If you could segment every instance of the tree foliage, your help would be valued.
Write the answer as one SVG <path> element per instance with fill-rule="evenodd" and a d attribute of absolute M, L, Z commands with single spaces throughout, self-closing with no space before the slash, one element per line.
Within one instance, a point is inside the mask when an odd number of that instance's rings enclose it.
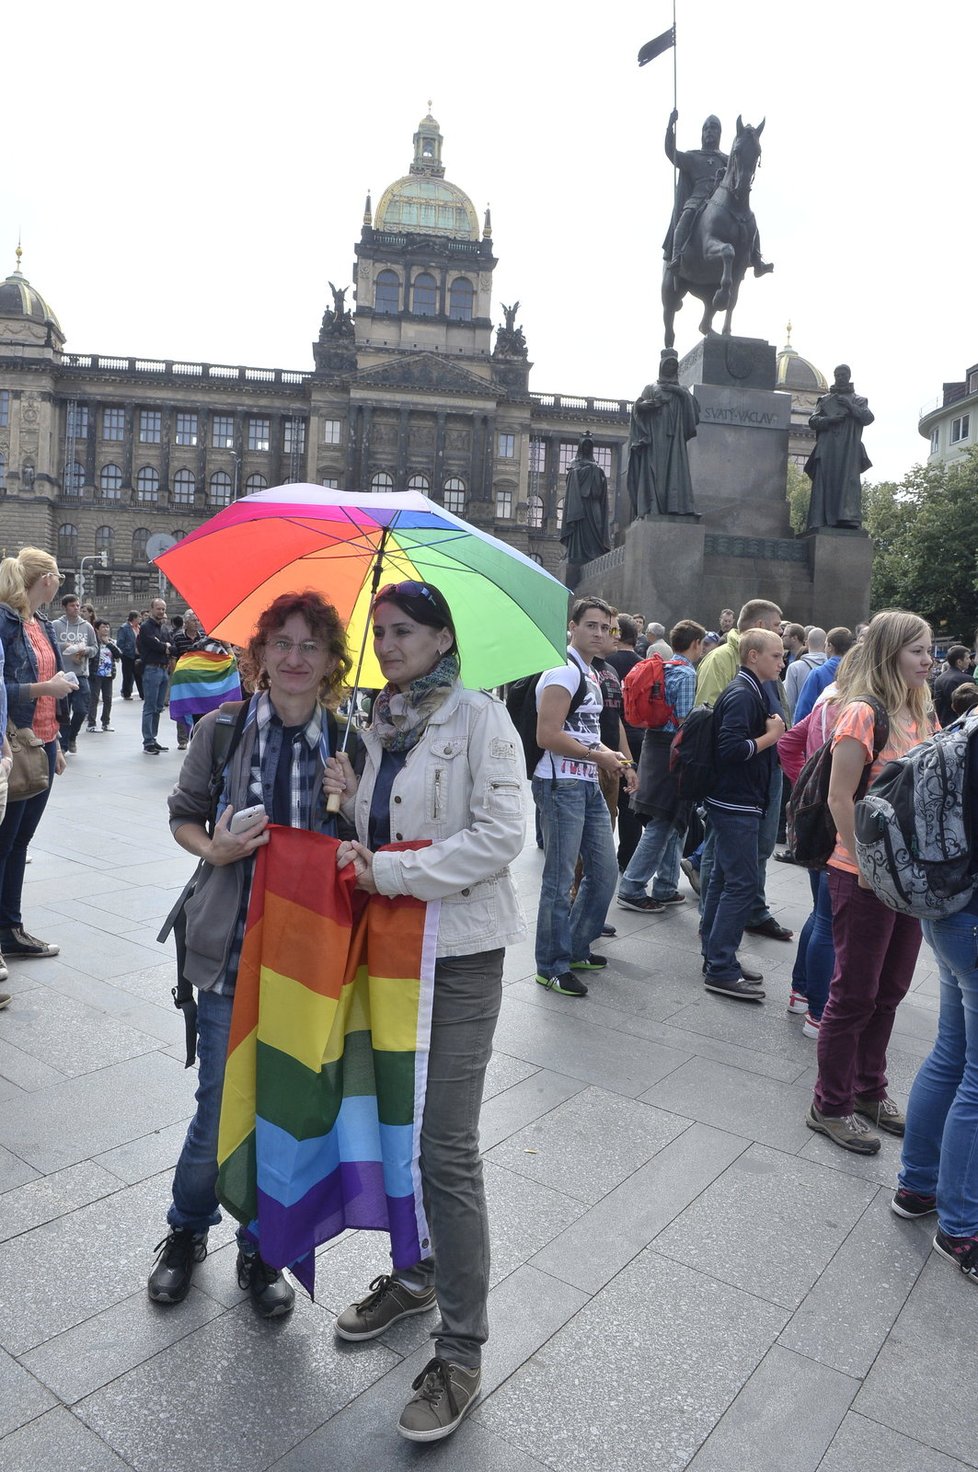
<path fill-rule="evenodd" d="M 808 511 L 812 482 L 800 466 L 789 460 L 787 468 L 786 496 L 789 508 L 789 519 L 792 530 L 799 536 L 806 530 Z"/>
<path fill-rule="evenodd" d="M 872 540 L 874 552 L 871 598 L 872 610 L 895 606 L 907 608 L 928 619 L 939 638 L 945 632 L 969 637 L 978 624 L 978 450 L 973 449 L 950 465 L 916 465 L 899 484 L 887 482 L 863 486 L 864 525 Z"/>

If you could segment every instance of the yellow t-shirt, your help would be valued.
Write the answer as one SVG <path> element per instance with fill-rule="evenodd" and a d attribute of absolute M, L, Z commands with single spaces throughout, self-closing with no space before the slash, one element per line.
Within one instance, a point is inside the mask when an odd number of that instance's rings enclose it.
<path fill-rule="evenodd" d="M 873 750 L 875 721 L 873 708 L 865 702 L 857 700 L 844 707 L 832 731 L 833 752 L 840 739 L 847 737 L 858 741 L 864 746 L 866 764 L 872 764 L 869 776 L 870 784 L 888 762 L 901 757 L 912 747 L 932 734 L 929 728 L 921 732 L 915 723 L 911 722 L 908 735 L 898 731 L 891 722 L 888 740 L 877 759 L 873 762 Z M 835 847 L 828 866 L 856 875 L 860 874 L 854 858 L 845 847 L 837 832 Z"/>

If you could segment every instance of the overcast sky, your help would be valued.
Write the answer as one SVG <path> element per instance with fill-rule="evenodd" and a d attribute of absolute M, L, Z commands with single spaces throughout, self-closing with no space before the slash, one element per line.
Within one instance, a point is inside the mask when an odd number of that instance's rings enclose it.
<path fill-rule="evenodd" d="M 496 255 L 494 319 L 518 297 L 537 391 L 633 398 L 655 374 L 661 342 L 661 243 L 671 206 L 672 174 L 661 145 L 673 94 L 671 51 L 639 70 L 637 48 L 672 23 L 668 0 L 618 0 L 607 6 L 498 0 L 490 7 L 407 6 L 382 0 L 354 8 L 257 6 L 252 0 L 173 0 L 164 8 L 92 0 L 87 6 L 47 11 L 44 43 L 12 49 L 5 68 L 6 167 L 0 207 L 0 265 L 12 270 L 18 230 L 23 230 L 24 272 L 58 313 L 70 350 L 308 369 L 330 280 L 349 284 L 364 200 L 409 170 L 413 133 L 430 97 L 443 133 L 447 177 L 468 192 L 480 214 L 491 202 Z M 978 358 L 974 300 L 975 173 L 971 155 L 978 6 L 956 0 L 900 8 L 885 0 L 818 9 L 771 0 L 678 0 L 679 147 L 696 147 L 705 114 L 719 114 L 728 150 L 738 115 L 767 124 L 752 198 L 772 276 L 745 281 L 733 330 L 782 345 L 790 318 L 793 346 L 827 373 L 844 360 L 877 416 L 864 438 L 876 478 L 899 478 L 928 451 L 916 430 L 919 410 Z M 691 299 L 676 320 L 680 353 L 696 341 L 699 304 Z"/>

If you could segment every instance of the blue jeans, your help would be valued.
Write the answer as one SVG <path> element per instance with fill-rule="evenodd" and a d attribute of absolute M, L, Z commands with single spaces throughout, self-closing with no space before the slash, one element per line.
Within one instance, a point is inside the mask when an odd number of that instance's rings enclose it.
<path fill-rule="evenodd" d="M 675 826 L 674 820 L 661 818 L 649 820 L 618 886 L 619 897 L 638 898 L 645 894 L 648 880 L 655 876 L 651 893 L 653 899 L 660 900 L 677 892 L 684 834 Z"/>
<path fill-rule="evenodd" d="M 0 930 L 6 931 L 22 926 L 22 893 L 28 847 L 36 831 L 50 796 L 54 780 L 54 771 L 58 742 L 53 739 L 44 746 L 48 761 L 49 785 L 43 792 L 23 801 L 8 803 L 0 828 Z"/>
<path fill-rule="evenodd" d="M 170 1226 L 202 1234 L 222 1219 L 216 1194 L 218 1136 L 225 1067 L 234 997 L 201 990 L 198 994 L 198 1085 L 196 1093 L 197 1108 L 188 1130 L 177 1165 L 172 1186 L 173 1199 L 167 1218 Z"/>
<path fill-rule="evenodd" d="M 757 890 L 759 815 L 744 813 L 735 813 L 711 806 L 710 817 L 714 840 L 714 851 L 709 886 L 701 922 L 702 950 L 707 963 L 707 974 L 711 979 L 734 980 L 742 976 L 737 953 Z"/>
<path fill-rule="evenodd" d="M 758 837 L 757 874 L 755 896 L 747 923 L 751 926 L 756 926 L 771 918 L 771 912 L 767 904 L 765 891 L 767 863 L 773 853 L 776 842 L 783 778 L 780 767 L 776 766 L 772 773 L 766 812 L 759 820 Z M 700 862 L 700 911 L 704 913 L 715 849 L 711 828 L 714 810 L 708 807 L 707 833 Z"/>
<path fill-rule="evenodd" d="M 158 666 L 145 666 L 143 672 L 143 686 L 142 739 L 144 748 L 150 746 L 157 741 L 160 716 L 165 706 L 168 683 L 168 674 L 166 668 Z"/>
<path fill-rule="evenodd" d="M 567 972 L 572 961 L 584 960 L 603 927 L 619 875 L 609 811 L 597 783 L 578 779 L 532 779 L 533 798 L 540 813 L 545 855 L 537 923 L 535 952 L 537 972 L 547 977 Z M 569 897 L 578 855 L 583 863 L 583 877 L 572 905 Z"/>
<path fill-rule="evenodd" d="M 87 720 L 90 696 L 90 684 L 87 676 L 78 676 L 78 687 L 66 698 L 67 716 L 61 726 L 60 735 L 62 746 L 66 751 L 69 745 L 75 741 L 83 723 Z"/>
<path fill-rule="evenodd" d="M 828 996 L 830 983 L 835 961 L 835 953 L 832 932 L 832 913 L 827 871 L 808 871 L 813 897 L 813 908 L 802 928 L 792 975 L 792 988 L 808 997 L 810 1014 L 816 1021 L 820 1021 Z"/>
<path fill-rule="evenodd" d="M 978 915 L 961 913 L 943 919 L 922 922 L 924 935 L 936 955 L 941 983 L 938 1029 L 934 1048 L 919 1069 L 909 1097 L 899 1185 L 922 1195 L 936 1195 L 940 1229 L 953 1236 L 978 1236 Z"/>

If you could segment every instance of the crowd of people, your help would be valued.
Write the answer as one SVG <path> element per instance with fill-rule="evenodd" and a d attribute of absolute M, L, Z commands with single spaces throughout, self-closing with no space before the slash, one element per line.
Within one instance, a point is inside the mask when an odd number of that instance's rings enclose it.
<path fill-rule="evenodd" d="M 697 901 L 703 985 L 708 996 L 754 1008 L 766 1002 L 762 976 L 739 957 L 745 933 L 787 945 L 795 936 L 768 908 L 767 862 L 795 857 L 783 843 L 785 801 L 807 758 L 831 742 L 830 810 L 836 843 L 825 867 L 810 873 L 813 906 L 799 937 L 786 1009 L 816 1046 L 817 1080 L 805 1122 L 838 1147 L 865 1156 L 881 1149 L 880 1131 L 905 1138 L 892 1209 L 902 1217 L 938 1216 L 934 1247 L 978 1283 L 978 898 L 948 919 L 920 922 L 881 903 L 855 862 L 854 805 L 876 773 L 977 700 L 968 648 L 954 645 L 937 680 L 931 629 L 916 614 L 887 609 L 853 630 L 796 625 L 765 597 L 722 611 L 715 632 L 688 616 L 670 628 L 584 596 L 571 609 L 566 660 L 531 682 L 528 723 L 493 695 L 468 690 L 451 609 L 437 586 L 411 581 L 385 586 L 374 598 L 371 635 L 385 683 L 351 751 L 340 750 L 334 714 L 353 661 L 337 611 L 318 593 L 284 594 L 264 611 L 241 662 L 247 685 L 228 745 L 220 735 L 231 708 L 215 694 L 231 654 L 204 636 L 192 614 L 168 621 L 162 598 L 116 631 L 69 594 L 54 624 L 44 616 L 63 581 L 53 557 L 30 547 L 0 563 L 2 783 L 12 765 L 7 730 L 31 730 L 44 750 L 49 785 L 35 796 L 7 804 L 0 828 L 0 948 L 10 958 L 55 956 L 59 948 L 26 932 L 20 906 L 27 848 L 81 729 L 110 731 L 112 681 L 121 664 L 123 700 L 141 692 L 143 750 L 159 755 L 159 720 L 169 698 L 185 756 L 168 803 L 173 839 L 199 861 L 184 913 L 183 971 L 197 991 L 199 1067 L 196 1109 L 174 1176 L 166 1230 L 147 1284 L 151 1299 L 168 1307 L 186 1298 L 218 1212 L 218 1132 L 228 1043 L 255 859 L 275 823 L 331 838 L 333 861 L 365 895 L 405 896 L 440 905 L 419 1158 L 431 1252 L 414 1266 L 381 1272 L 335 1322 L 342 1340 L 371 1341 L 404 1317 L 439 1309 L 433 1349 L 397 1422 L 402 1436 L 425 1443 L 452 1434 L 479 1394 L 481 1353 L 488 1334 L 489 1235 L 478 1140 L 482 1088 L 501 1002 L 504 949 L 525 934 L 523 912 L 510 866 L 522 849 L 529 776 L 542 861 L 535 944 L 535 982 L 561 995 L 579 999 L 614 962 L 595 946 L 615 935 L 611 905 L 657 918 Z M 889 1093 L 885 1058 L 897 1007 L 909 988 L 923 937 L 935 950 L 942 989 L 936 1045 L 917 1077 L 906 1111 Z M 290 1313 L 295 1291 L 245 1221 L 238 1230 L 237 1279 L 264 1317 Z M 673 747 L 709 707 L 713 770 L 707 791 L 690 800 Z M 208 687 L 200 711 L 182 704 L 179 661 Z M 654 675 L 655 716 L 646 720 L 630 693 Z M 978 766 L 969 787 L 978 832 Z"/>

